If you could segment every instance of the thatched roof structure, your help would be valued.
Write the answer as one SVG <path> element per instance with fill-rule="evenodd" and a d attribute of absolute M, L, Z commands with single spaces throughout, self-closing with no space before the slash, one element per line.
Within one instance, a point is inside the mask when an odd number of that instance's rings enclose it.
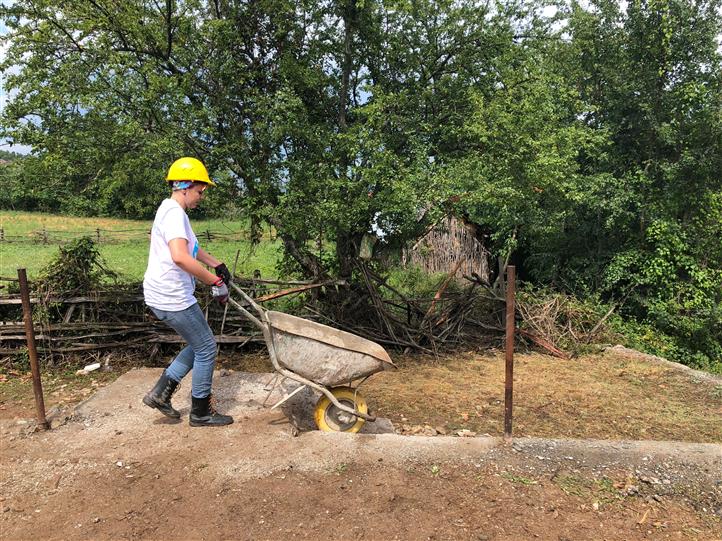
<path fill-rule="evenodd" d="M 484 244 L 480 226 L 453 215 L 449 215 L 435 224 L 414 245 L 404 249 L 402 255 L 402 265 L 407 266 L 417 266 L 430 273 L 449 273 L 461 262 L 459 269 L 456 275 L 459 279 L 465 275 L 477 274 L 482 281 L 488 283 L 490 278 L 489 260 L 492 254 Z"/>

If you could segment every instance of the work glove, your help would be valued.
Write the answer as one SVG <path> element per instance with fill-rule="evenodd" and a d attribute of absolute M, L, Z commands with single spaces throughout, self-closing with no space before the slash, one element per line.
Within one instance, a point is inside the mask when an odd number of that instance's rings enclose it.
<path fill-rule="evenodd" d="M 217 277 L 219 278 L 214 283 L 211 288 L 213 299 L 217 301 L 221 304 L 225 304 L 228 300 L 229 296 L 229 291 L 227 286 L 221 277 Z"/>
<path fill-rule="evenodd" d="M 226 285 L 231 284 L 232 276 L 226 265 L 224 263 L 220 263 L 218 266 L 214 267 L 216 275 L 221 278 Z"/>

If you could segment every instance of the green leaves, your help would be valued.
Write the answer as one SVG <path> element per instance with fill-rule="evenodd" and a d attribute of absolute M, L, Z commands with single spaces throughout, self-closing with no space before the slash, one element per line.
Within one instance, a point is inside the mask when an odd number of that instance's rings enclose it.
<path fill-rule="evenodd" d="M 679 350 L 699 348 L 697 359 L 714 353 L 720 303 L 722 156 L 720 1 L 664 0 L 623 4 L 613 0 L 559 6 L 554 18 L 543 15 L 552 2 L 418 0 L 358 0 L 222 2 L 179 0 L 175 2 L 18 0 L 2 10 L 9 47 L 2 66 L 10 99 L 2 114 L 0 135 L 34 147 L 35 155 L 7 173 L 2 205 L 77 213 L 149 217 L 164 193 L 163 174 L 171 161 L 183 154 L 202 158 L 220 183 L 205 206 L 206 212 L 244 212 L 254 225 L 272 222 L 297 270 L 311 276 L 336 271 L 348 276 L 361 237 L 374 228 L 383 230 L 386 246 L 397 246 L 413 239 L 450 208 L 465 214 L 490 233 L 495 255 L 516 257 L 525 278 L 581 294 L 597 294 L 623 304 L 625 315 L 668 329 Z"/>

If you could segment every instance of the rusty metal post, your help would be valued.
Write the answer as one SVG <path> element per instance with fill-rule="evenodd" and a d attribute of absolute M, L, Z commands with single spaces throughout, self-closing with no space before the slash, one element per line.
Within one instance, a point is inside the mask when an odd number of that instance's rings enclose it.
<path fill-rule="evenodd" d="M 27 280 L 26 269 L 22 268 L 18 270 L 24 321 L 29 358 L 31 367 L 38 425 L 42 428 L 46 429 L 50 428 L 46 419 L 40 371 L 35 340 L 35 336 L 32 319 L 32 309 L 30 301 L 29 289 Z"/>
<path fill-rule="evenodd" d="M 515 330 L 515 266 L 508 266 L 507 271 L 506 304 L 506 321 L 505 360 L 506 364 L 505 387 L 504 429 L 504 437 L 507 441 L 511 441 L 512 433 L 513 403 L 513 361 Z"/>

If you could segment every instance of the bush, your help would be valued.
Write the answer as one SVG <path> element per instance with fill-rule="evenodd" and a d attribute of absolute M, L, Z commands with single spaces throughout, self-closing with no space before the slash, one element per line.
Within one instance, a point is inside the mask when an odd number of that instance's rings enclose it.
<path fill-rule="evenodd" d="M 38 285 L 39 289 L 55 294 L 71 294 L 86 293 L 97 289 L 104 280 L 117 280 L 117 274 L 107 268 L 104 261 L 91 237 L 82 237 L 60 247 L 59 253 L 42 272 Z"/>
<path fill-rule="evenodd" d="M 722 352 L 719 340 L 700 344 L 702 347 L 713 346 L 705 351 L 712 351 L 712 356 L 696 347 L 692 347 L 681 340 L 678 335 L 667 334 L 656 326 L 648 322 L 639 322 L 633 319 L 626 319 L 616 314 L 610 320 L 610 326 L 623 337 L 623 344 L 628 347 L 684 364 L 693 368 L 717 374 L 722 374 Z"/>

